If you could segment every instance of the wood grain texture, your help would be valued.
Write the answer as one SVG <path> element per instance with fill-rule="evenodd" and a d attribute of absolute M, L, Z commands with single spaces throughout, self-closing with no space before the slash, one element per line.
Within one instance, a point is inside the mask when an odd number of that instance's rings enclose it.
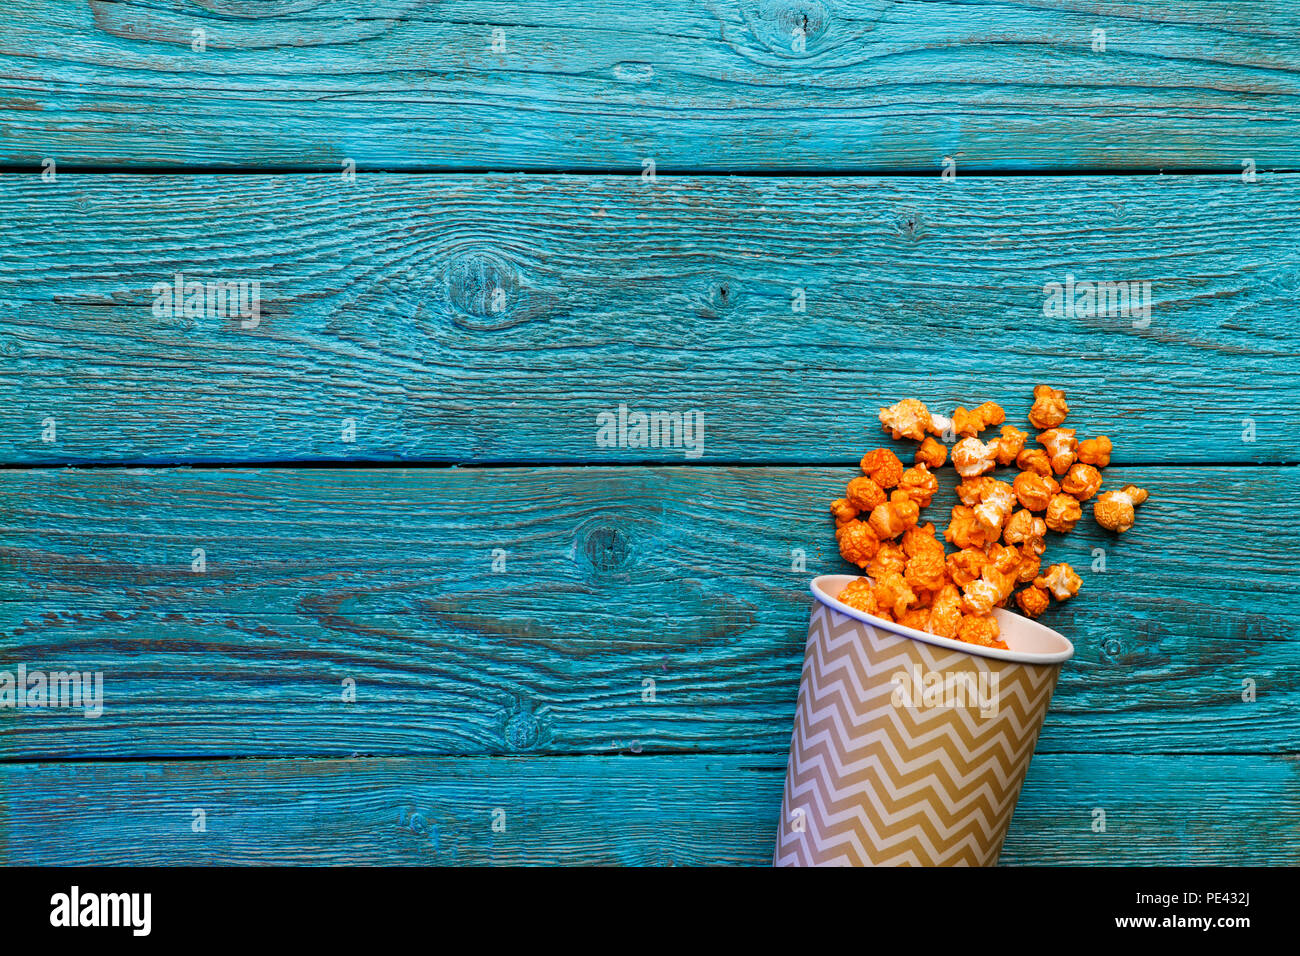
<path fill-rule="evenodd" d="M 944 410 L 993 398 L 1023 422 L 1032 384 L 1047 379 L 1069 390 L 1080 427 L 1114 437 L 1118 463 L 1295 461 L 1294 416 L 1299 400 L 1300 176 L 1273 176 L 1248 185 L 1234 177 L 925 179 L 664 178 L 652 185 L 624 177 L 361 176 L 353 186 L 322 176 L 64 176 L 51 185 L 29 176 L 0 180 L 0 210 L 9 244 L 0 257 L 0 461 L 29 463 L 422 459 L 447 462 L 683 461 L 684 449 L 601 448 L 596 416 L 626 402 L 633 410 L 697 410 L 704 416 L 704 460 L 823 464 L 853 460 L 882 434 L 872 420 L 877 406 L 913 394 Z M 262 304 L 258 327 L 246 330 L 237 319 L 155 316 L 153 286 L 178 272 L 197 280 L 259 280 Z M 1046 318 L 1043 287 L 1067 277 L 1152 283 L 1151 324 L 1127 317 Z M 344 419 L 356 421 L 355 441 L 345 441 Z M 802 288 L 807 311 L 792 308 Z"/>
<path fill-rule="evenodd" d="M 785 762 L 783 754 L 746 756 L 570 757 L 466 759 L 452 758 L 77 764 L 0 764 L 0 864 L 157 865 L 187 864 L 478 865 L 489 864 L 770 865 Z M 1300 775 L 1295 758 L 1255 756 L 1113 756 L 1040 754 L 1034 758 L 1002 855 L 1001 864 L 1233 864 L 1296 865 L 1300 860 L 1295 828 L 1300 817 Z M 206 832 L 192 832 L 195 809 L 204 811 Z M 1096 809 L 1105 810 L 1105 832 L 1093 832 Z M 504 831 L 492 830 L 494 810 L 504 811 Z"/>
<path fill-rule="evenodd" d="M 641 169 L 644 158 L 678 170 L 937 170 L 946 155 L 965 167 L 989 169 L 1233 168 L 1249 156 L 1263 169 L 1300 165 L 1300 9 L 1286 0 L 1241 4 L 1223 0 L 1141 0 L 1120 5 L 1088 0 L 1025 3 L 864 0 L 726 0 L 656 5 L 608 4 L 597 14 L 577 0 L 323 0 L 250 4 L 233 0 L 10 0 L 0 31 L 0 160 L 34 165 L 51 156 L 64 163 L 132 165 L 338 166 L 346 158 L 377 168 Z M 1105 50 L 1095 49 L 1095 30 L 1105 30 Z"/>
<path fill-rule="evenodd" d="M 786 751 L 796 696 L 813 574 L 843 571 L 825 508 L 855 469 L 682 467 L 597 469 L 24 470 L 0 472 L 0 632 L 5 660 L 34 668 L 104 671 L 105 711 L 97 720 L 69 710 L 0 709 L 0 759 L 129 757 Z M 1152 492 L 1133 530 L 1116 540 L 1086 517 L 1074 533 L 1050 540 L 1048 558 L 1070 561 L 1086 579 L 1081 595 L 1044 618 L 1075 642 L 1078 656 L 1063 670 L 1039 752 L 1294 752 L 1300 739 L 1300 584 L 1294 572 L 1296 468 L 1110 468 L 1110 485 L 1136 482 Z M 953 496 L 947 490 L 925 514 L 945 516 Z M 205 549 L 206 572 L 192 572 L 193 548 Z M 342 702 L 344 679 L 356 680 L 356 703 Z M 1246 679 L 1255 681 L 1257 701 L 1241 700 Z M 793 548 L 806 551 L 806 570 L 794 570 Z M 492 571 L 495 550 L 504 552 L 504 573 Z"/>

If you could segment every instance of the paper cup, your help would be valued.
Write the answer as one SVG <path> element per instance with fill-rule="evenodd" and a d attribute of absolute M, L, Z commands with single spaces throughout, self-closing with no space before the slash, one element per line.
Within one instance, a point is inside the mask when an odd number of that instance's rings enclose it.
<path fill-rule="evenodd" d="M 855 575 L 825 575 L 812 581 L 813 605 L 784 792 L 774 865 L 994 865 L 997 861 L 1062 663 L 1073 655 L 1073 645 L 1061 635 L 1012 611 L 995 610 L 1007 650 L 986 648 L 917 631 L 848 607 L 836 598 Z"/>

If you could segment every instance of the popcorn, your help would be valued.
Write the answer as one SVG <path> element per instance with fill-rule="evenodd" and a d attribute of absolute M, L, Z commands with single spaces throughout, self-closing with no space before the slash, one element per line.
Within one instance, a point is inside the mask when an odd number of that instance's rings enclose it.
<path fill-rule="evenodd" d="M 1060 533 L 1065 533 L 1073 529 L 1082 516 L 1082 512 L 1079 500 L 1068 494 L 1060 493 L 1055 495 L 1050 499 L 1045 515 L 1045 523 L 1050 530 Z"/>
<path fill-rule="evenodd" d="M 888 572 L 876 579 L 875 594 L 878 606 L 889 608 L 896 618 L 917 602 L 917 597 L 900 573 L 896 572 Z"/>
<path fill-rule="evenodd" d="M 1049 604 L 1049 596 L 1047 591 L 1043 588 L 1035 585 L 1020 591 L 1016 596 L 1017 603 L 1023 613 L 1031 619 L 1039 617 Z"/>
<path fill-rule="evenodd" d="M 1051 498 L 1060 491 L 1060 486 L 1053 478 L 1029 471 L 1019 473 L 1013 483 L 1013 490 L 1020 504 L 1030 511 L 1042 511 L 1046 509 Z"/>
<path fill-rule="evenodd" d="M 898 486 L 900 490 L 905 492 L 922 508 L 928 507 L 938 490 L 938 480 L 924 464 L 918 464 L 904 471 Z"/>
<path fill-rule="evenodd" d="M 1011 425 L 1003 425 L 1000 436 L 987 443 L 994 449 L 994 455 L 999 465 L 1006 466 L 1011 464 L 1024 449 L 1029 433 L 1020 430 Z"/>
<path fill-rule="evenodd" d="M 891 450 L 884 448 L 878 448 L 866 454 L 861 460 L 860 464 L 861 472 L 873 480 L 883 489 L 890 489 L 897 485 L 903 473 L 903 466 L 901 461 Z"/>
<path fill-rule="evenodd" d="M 874 579 L 878 580 L 890 573 L 902 574 L 905 568 L 906 558 L 902 548 L 897 543 L 889 541 L 883 541 L 866 569 L 869 575 Z"/>
<path fill-rule="evenodd" d="M 1019 454 L 1016 459 L 1017 466 L 1023 470 L 1050 477 L 1052 473 L 1049 456 L 1043 449 L 1026 449 Z"/>
<path fill-rule="evenodd" d="M 958 442 L 953 448 L 951 455 L 953 464 L 959 474 L 965 478 L 980 475 L 992 469 L 995 463 L 994 450 L 977 438 L 967 437 Z"/>
<path fill-rule="evenodd" d="M 885 431 L 890 433 L 892 438 L 896 440 L 904 437 L 921 442 L 925 436 L 925 432 L 933 430 L 933 424 L 929 410 L 923 403 L 914 399 L 904 399 L 889 407 L 880 409 L 879 418 Z"/>
<path fill-rule="evenodd" d="M 1043 518 L 1036 517 L 1029 509 L 1022 509 L 1015 512 L 1007 522 L 1003 532 L 1004 540 L 1010 545 L 1029 545 L 1037 554 L 1041 554 L 1045 547 L 1045 537 L 1047 526 Z"/>
<path fill-rule="evenodd" d="M 1064 392 L 1045 385 L 1038 385 L 1033 389 L 1034 401 L 1028 417 L 1031 424 L 1038 429 L 1052 429 L 1060 425 L 1065 419 L 1069 411 Z"/>
<path fill-rule="evenodd" d="M 1099 496 L 1094 506 L 1094 517 L 1098 524 L 1108 530 L 1121 533 L 1131 528 L 1135 520 L 1134 507 L 1146 501 L 1148 497 L 1148 491 L 1129 484 L 1121 490 L 1105 492 Z"/>
<path fill-rule="evenodd" d="M 946 560 L 948 574 L 954 584 L 963 587 L 981 576 L 983 568 L 988 562 L 988 557 L 981 548 L 973 547 L 968 547 L 947 555 Z"/>
<path fill-rule="evenodd" d="M 859 511 L 870 512 L 887 500 L 886 493 L 877 482 L 868 476 L 863 475 L 854 478 L 848 484 L 846 490 L 846 498 L 848 504 Z"/>
<path fill-rule="evenodd" d="M 996 620 L 990 615 L 968 615 L 963 617 L 959 632 L 959 639 L 965 642 L 983 646 L 1007 649 L 1006 644 L 999 639 L 1000 629 Z"/>
<path fill-rule="evenodd" d="M 1034 586 L 1048 590 L 1057 601 L 1064 601 L 1076 595 L 1082 584 L 1081 578 L 1068 563 L 1061 563 L 1050 566 L 1046 574 L 1038 577 L 1033 582 Z"/>
<path fill-rule="evenodd" d="M 927 436 L 922 443 L 915 454 L 914 459 L 915 464 L 924 464 L 933 469 L 941 468 L 947 459 L 948 451 L 947 447 L 932 437 Z"/>
<path fill-rule="evenodd" d="M 862 568 L 866 568 L 879 549 L 880 540 L 868 523 L 855 518 L 846 522 L 835 531 L 841 555 L 845 560 Z"/>
<path fill-rule="evenodd" d="M 1005 648 L 993 610 L 1013 604 L 1027 617 L 1039 617 L 1053 602 L 1068 600 L 1080 590 L 1082 579 L 1068 563 L 1051 564 L 1043 571 L 1047 531 L 1069 532 L 1082 517 L 1082 503 L 1095 498 L 1094 515 L 1101 526 L 1120 532 L 1132 527 L 1135 507 L 1147 498 L 1147 491 L 1131 486 L 1098 495 L 1113 446 L 1105 435 L 1078 443 L 1074 429 L 1060 427 L 1070 410 L 1060 389 L 1037 385 L 1029 422 L 1037 429 L 1040 448 L 1026 449 L 1029 433 L 1005 422 L 1005 412 L 994 401 L 956 410 L 951 421 L 930 413 L 921 402 L 907 398 L 879 411 L 881 423 L 894 439 L 908 437 L 920 444 L 908 469 L 891 449 L 877 448 L 861 458 L 861 473 L 830 506 L 842 557 L 870 575 L 853 580 L 840 597 L 849 606 L 920 631 L 986 646 Z M 931 505 L 940 485 L 935 471 L 950 459 L 960 478 L 955 491 L 959 499 L 940 540 L 934 523 L 920 524 L 920 511 Z M 992 475 L 993 467 L 1014 465 L 1020 469 L 1011 484 Z M 951 450 L 933 437 L 950 427 L 962 437 Z M 978 435 L 991 426 L 1002 426 L 999 435 L 984 443 Z M 958 549 L 948 554 L 945 541 Z"/>
<path fill-rule="evenodd" d="M 1056 428 L 1040 433 L 1037 439 L 1038 443 L 1044 446 L 1048 455 L 1053 472 L 1058 475 L 1066 473 L 1075 460 L 1075 451 L 1076 447 L 1075 430 Z"/>
<path fill-rule="evenodd" d="M 1061 490 L 1074 497 L 1080 502 L 1087 501 L 1096 494 L 1102 483 L 1102 477 L 1099 470 L 1094 466 L 1084 463 L 1077 463 L 1072 465 L 1067 473 L 1061 480 Z"/>
<path fill-rule="evenodd" d="M 983 548 L 987 542 L 987 536 L 977 522 L 973 509 L 963 506 L 953 506 L 951 513 L 951 519 L 948 527 L 945 531 L 945 539 L 957 547 L 962 549 L 970 547 Z"/>
<path fill-rule="evenodd" d="M 1002 424 L 1005 420 L 1005 412 L 997 403 L 986 401 L 971 411 L 959 406 L 952 415 L 952 426 L 955 433 L 963 436 L 974 437 L 991 426 Z"/>
<path fill-rule="evenodd" d="M 857 519 L 859 514 L 859 509 L 855 508 L 843 497 L 832 502 L 830 510 L 835 521 L 837 529 L 850 521 Z"/>
<path fill-rule="evenodd" d="M 875 594 L 873 582 L 866 578 L 859 577 L 848 584 L 839 596 L 839 600 L 849 606 L 873 615 L 878 614 L 878 606 Z"/>
<path fill-rule="evenodd" d="M 1077 458 L 1080 462 L 1100 468 L 1109 466 L 1112 447 L 1111 439 L 1103 435 L 1096 438 L 1084 440 L 1077 448 Z"/>

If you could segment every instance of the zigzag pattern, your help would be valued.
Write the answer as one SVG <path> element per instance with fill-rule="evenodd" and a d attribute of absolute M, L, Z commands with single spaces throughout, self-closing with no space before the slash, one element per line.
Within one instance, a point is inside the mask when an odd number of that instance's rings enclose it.
<path fill-rule="evenodd" d="M 873 627 L 819 603 L 813 609 L 800 687 L 774 865 L 993 865 L 997 860 L 1059 671 L 1059 665 L 1028 665 L 949 650 Z M 924 672 L 997 676 L 997 714 L 982 716 L 978 708 L 894 706 L 891 676 L 900 671 L 910 676 L 917 665 Z"/>

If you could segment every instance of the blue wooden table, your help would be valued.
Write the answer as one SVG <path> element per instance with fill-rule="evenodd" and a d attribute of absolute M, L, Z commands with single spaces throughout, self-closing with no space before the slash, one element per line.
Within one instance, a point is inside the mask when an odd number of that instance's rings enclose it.
<path fill-rule="evenodd" d="M 944 409 L 994 398 L 1022 423 L 1037 381 L 1065 387 L 1079 428 L 1114 439 L 1109 482 L 1150 488 L 1135 529 L 1117 540 L 1088 522 L 1051 546 L 1086 578 L 1080 597 L 1044 618 L 1074 641 L 1003 855 L 1003 863 L 1300 863 L 1300 666 L 1296 425 L 1300 385 L 1300 4 L 1192 0 L 989 2 L 718 0 L 657 5 L 488 0 L 11 0 L 0 17 L 0 670 L 101 672 L 104 710 L 0 707 L 0 863 L 769 863 L 814 574 L 842 571 L 826 510 L 866 449 L 885 442 L 874 409 L 908 395 Z M 1044 314 L 1045 285 L 1067 279 L 1150 282 L 1151 315 Z M 599 424 L 622 407 L 700 415 L 703 444 L 636 448 L 601 439 Z M 205 284 L 243 283 L 257 310 L 225 308 Z M 184 281 L 205 283 L 194 310 L 186 306 Z"/>

